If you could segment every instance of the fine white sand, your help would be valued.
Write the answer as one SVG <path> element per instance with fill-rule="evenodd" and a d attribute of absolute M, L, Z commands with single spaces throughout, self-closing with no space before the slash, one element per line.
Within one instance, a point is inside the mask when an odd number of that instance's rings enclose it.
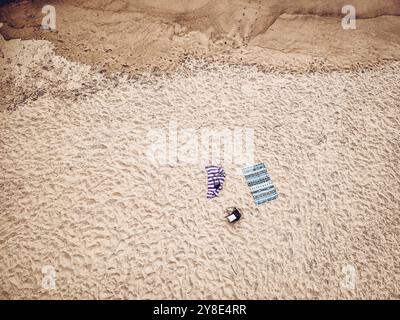
<path fill-rule="evenodd" d="M 262 73 L 254 67 L 233 67 L 190 60 L 170 77 L 143 76 L 131 79 L 121 76 L 106 77 L 81 64 L 73 63 L 54 54 L 48 41 L 1 41 L 1 86 L 10 88 L 2 101 L 0 116 L 0 280 L 0 298 L 158 298 L 163 299 L 230 298 L 250 299 L 283 298 L 399 298 L 399 175 L 400 63 L 393 63 L 363 71 L 294 74 L 285 73 Z M 279 193 L 277 201 L 255 207 L 248 188 L 236 165 L 224 165 L 227 176 L 221 196 L 211 201 L 206 199 L 206 176 L 201 164 L 170 166 L 158 166 L 151 163 L 146 155 L 149 144 L 147 132 L 155 128 L 167 129 L 171 121 L 176 121 L 179 128 L 250 128 L 254 130 L 255 160 L 266 164 Z M 52 265 L 56 271 L 56 289 L 42 289 L 42 266 Z M 231 206 L 240 207 L 245 217 L 237 225 L 229 225 L 224 219 L 224 210 Z M 346 275 L 342 269 L 350 267 L 356 270 L 355 289 L 342 286 Z"/>

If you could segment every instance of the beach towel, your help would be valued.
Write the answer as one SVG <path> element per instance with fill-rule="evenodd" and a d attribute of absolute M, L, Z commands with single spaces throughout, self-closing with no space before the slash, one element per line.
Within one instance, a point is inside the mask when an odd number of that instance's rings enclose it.
<path fill-rule="evenodd" d="M 223 168 L 222 167 L 214 166 L 206 166 L 205 169 L 207 173 L 208 187 L 207 196 L 208 200 L 218 196 L 223 187 L 224 182 L 225 178 L 225 173 Z"/>
<path fill-rule="evenodd" d="M 276 190 L 268 173 L 264 164 L 260 163 L 253 166 L 249 167 L 243 169 L 243 173 L 250 189 L 254 200 L 257 205 L 276 199 L 278 195 Z"/>

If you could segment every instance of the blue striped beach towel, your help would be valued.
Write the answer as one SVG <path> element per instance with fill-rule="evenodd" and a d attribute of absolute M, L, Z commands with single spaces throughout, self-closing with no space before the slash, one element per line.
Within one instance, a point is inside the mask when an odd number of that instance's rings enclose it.
<path fill-rule="evenodd" d="M 250 188 L 252 195 L 256 205 L 259 205 L 277 198 L 278 194 L 266 169 L 265 165 L 262 163 L 249 167 L 243 169 L 243 173 L 246 179 L 247 183 Z"/>

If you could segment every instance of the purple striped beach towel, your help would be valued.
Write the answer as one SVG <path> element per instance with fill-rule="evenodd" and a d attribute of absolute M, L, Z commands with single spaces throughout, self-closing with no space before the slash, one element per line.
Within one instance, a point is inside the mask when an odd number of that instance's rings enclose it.
<path fill-rule="evenodd" d="M 225 179 L 225 173 L 223 168 L 222 167 L 214 166 L 206 166 L 205 169 L 207 173 L 208 187 L 207 196 L 208 200 L 218 196 L 223 187 L 223 186 Z"/>

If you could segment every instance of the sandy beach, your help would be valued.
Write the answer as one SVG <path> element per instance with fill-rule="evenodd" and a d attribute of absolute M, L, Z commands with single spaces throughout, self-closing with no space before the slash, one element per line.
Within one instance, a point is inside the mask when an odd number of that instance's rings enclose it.
<path fill-rule="evenodd" d="M 172 1 L 124 1 L 53 1 L 57 14 L 57 31 L 40 29 L 43 1 L 22 1 L 0 5 L 0 173 L 0 299 L 400 299 L 400 171 L 400 3 L 386 0 L 385 5 L 352 1 L 360 14 L 356 30 L 342 30 L 342 1 L 296 1 L 232 1 Z M 265 164 L 280 197 L 257 207 L 241 170 L 249 161 Z M 231 150 L 221 144 L 219 159 L 209 152 L 202 158 L 202 132 L 238 133 L 244 148 Z M 207 200 L 207 164 L 222 165 L 227 175 L 220 196 Z M 229 224 L 224 216 L 226 208 L 238 207 L 244 215 L 236 224 Z M 54 277 L 54 286 L 49 289 L 44 280 L 49 269 Z"/>

